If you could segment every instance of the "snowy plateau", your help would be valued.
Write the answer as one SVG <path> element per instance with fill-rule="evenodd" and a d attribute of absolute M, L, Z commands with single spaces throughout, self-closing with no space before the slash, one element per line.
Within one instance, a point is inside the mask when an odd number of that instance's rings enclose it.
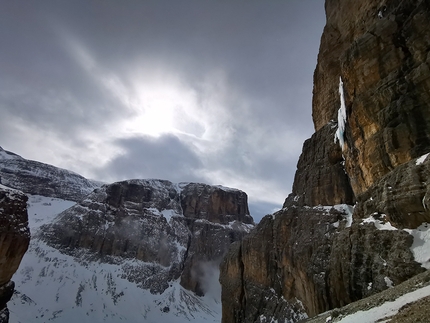
<path fill-rule="evenodd" d="M 83 263 L 73 257 L 61 253 L 37 238 L 33 238 L 17 272 L 13 278 L 16 284 L 16 290 L 12 300 L 8 303 L 11 323 L 38 322 L 60 322 L 64 323 L 79 322 L 147 322 L 221 322 L 220 287 L 216 282 L 204 297 L 200 297 L 180 286 L 178 281 L 173 281 L 162 294 L 152 294 L 121 277 L 124 262 L 140 262 L 136 260 L 124 260 L 121 265 L 108 264 L 100 262 L 89 262 Z M 75 202 L 37 195 L 29 195 L 28 205 L 29 225 L 33 236 L 43 224 L 51 223 L 58 214 L 74 205 Z"/>

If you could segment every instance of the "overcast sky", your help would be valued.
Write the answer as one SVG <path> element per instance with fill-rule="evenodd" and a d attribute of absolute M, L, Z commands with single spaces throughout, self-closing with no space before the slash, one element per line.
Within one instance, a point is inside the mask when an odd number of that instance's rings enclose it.
<path fill-rule="evenodd" d="M 15 0 L 2 2 L 0 16 L 0 146 L 24 157 L 75 171 L 87 177 L 107 182 L 132 178 L 161 178 L 175 182 L 192 181 L 235 187 L 248 193 L 252 214 L 256 220 L 280 207 L 291 189 L 297 162 L 303 143 L 313 132 L 311 116 L 312 80 L 321 34 L 325 21 L 323 0 L 146 0 L 136 1 L 50 0 L 39 1 Z"/>

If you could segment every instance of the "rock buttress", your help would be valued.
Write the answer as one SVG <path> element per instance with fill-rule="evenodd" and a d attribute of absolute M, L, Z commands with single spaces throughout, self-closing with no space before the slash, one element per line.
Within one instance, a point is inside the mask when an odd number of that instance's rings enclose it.
<path fill-rule="evenodd" d="M 415 228 L 423 222 L 430 222 L 430 187 L 429 176 L 430 158 L 425 157 L 430 151 L 430 5 L 428 1 L 353 1 L 327 0 L 325 5 L 327 20 L 321 40 L 318 62 L 314 75 L 314 87 L 312 113 L 316 132 L 305 144 L 298 165 L 292 192 L 285 202 L 281 211 L 263 219 L 253 232 L 232 248 L 221 265 L 221 275 L 223 306 L 223 323 L 238 322 L 263 322 L 288 319 L 293 323 L 306 315 L 312 316 L 327 310 L 371 295 L 409 278 L 424 270 L 410 251 L 414 238 L 402 228 Z M 362 220 L 369 217 L 395 226 L 397 230 L 378 230 L 374 224 Z M 343 102 L 345 107 L 345 117 L 338 117 Z M 341 103 L 341 91 L 345 99 Z"/>
<path fill-rule="evenodd" d="M 7 303 L 12 296 L 14 289 L 14 284 L 11 278 L 18 268 L 22 258 L 28 248 L 30 237 L 30 232 L 28 226 L 27 203 L 27 196 L 16 190 L 12 190 L 0 185 L 0 323 L 8 323 L 9 313 L 7 307 Z"/>

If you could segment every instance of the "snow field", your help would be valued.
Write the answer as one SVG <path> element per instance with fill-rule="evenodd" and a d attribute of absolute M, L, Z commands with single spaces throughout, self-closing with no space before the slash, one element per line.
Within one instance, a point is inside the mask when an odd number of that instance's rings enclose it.
<path fill-rule="evenodd" d="M 153 323 L 166 322 L 221 322 L 221 304 L 219 299 L 211 296 L 199 297 L 180 286 L 179 281 L 172 281 L 164 293 L 155 295 L 122 277 L 124 267 L 139 266 L 145 263 L 134 259 L 126 260 L 122 258 L 120 264 L 110 264 L 99 262 L 84 262 L 62 253 L 37 239 L 32 239 L 30 246 L 13 278 L 16 284 L 16 293 L 8 304 L 11 323 L 31 322 L 36 323 L 53 322 L 70 323 L 74 322 L 87 323 L 96 323 L 100 322 L 115 323 L 123 321 L 132 323 L 143 322 Z M 29 223 L 33 235 L 43 224 L 52 222 L 58 214 L 76 203 L 71 201 L 34 195 L 29 195 L 28 205 Z"/>

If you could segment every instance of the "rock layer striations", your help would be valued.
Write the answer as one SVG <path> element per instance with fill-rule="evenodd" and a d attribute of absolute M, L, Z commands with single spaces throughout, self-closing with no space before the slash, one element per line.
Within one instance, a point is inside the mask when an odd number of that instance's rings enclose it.
<path fill-rule="evenodd" d="M 125 278 L 154 293 L 162 293 L 169 285 L 171 281 L 179 279 L 182 286 L 202 296 L 205 292 L 205 275 L 208 270 L 217 270 L 219 263 L 232 242 L 239 240 L 253 227 L 253 221 L 248 210 L 246 194 L 241 191 L 202 184 L 188 183 L 174 184 L 168 181 L 158 180 L 130 180 L 106 185 L 97 189 L 83 200 L 60 214 L 53 223 L 42 227 L 38 236 L 47 243 L 65 253 L 76 256 L 82 261 L 93 260 L 111 263 L 122 264 Z"/>
<path fill-rule="evenodd" d="M 221 265 L 220 279 L 222 286 L 223 322 L 269 322 L 273 320 L 296 322 L 302 319 L 371 295 L 397 284 L 425 270 L 410 248 L 415 244 L 411 230 L 430 220 L 429 170 L 430 134 L 430 6 L 427 1 L 381 1 L 325 0 L 327 20 L 322 37 L 315 74 L 312 113 L 316 132 L 304 145 L 298 164 L 292 192 L 287 198 L 281 211 L 265 217 L 253 231 L 240 242 L 234 243 Z"/>

